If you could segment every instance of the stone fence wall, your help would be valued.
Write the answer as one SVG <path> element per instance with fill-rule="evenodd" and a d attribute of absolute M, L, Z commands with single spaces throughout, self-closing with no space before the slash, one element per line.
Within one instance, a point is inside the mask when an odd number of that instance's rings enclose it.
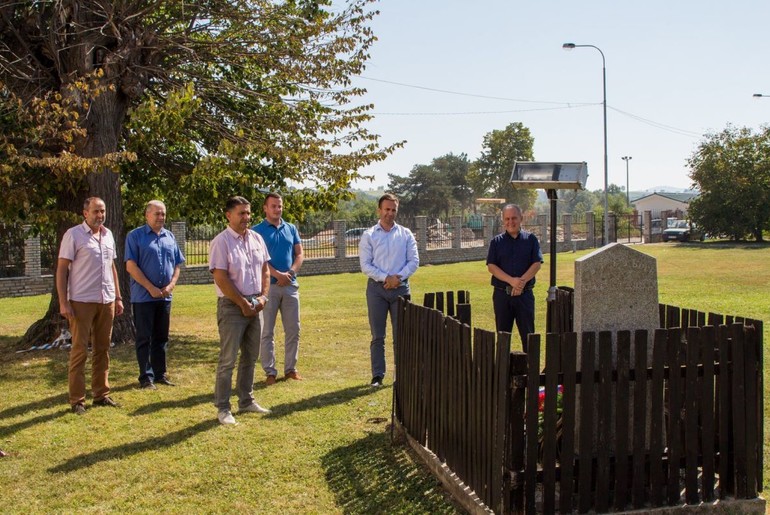
<path fill-rule="evenodd" d="M 417 239 L 421 265 L 482 260 L 486 258 L 489 242 L 494 234 L 496 217 L 485 215 L 483 219 L 482 237 L 474 240 L 463 239 L 463 231 L 453 231 L 451 240 L 445 248 L 434 248 L 429 244 L 427 218 L 423 216 L 415 217 L 415 226 L 411 228 Z M 0 278 L 0 298 L 48 294 L 54 287 L 53 275 L 41 275 L 40 254 L 40 237 L 26 238 L 24 251 L 25 277 Z M 334 257 L 312 258 L 304 260 L 301 275 L 315 275 L 360 272 L 358 255 L 347 255 L 348 246 L 344 243 L 347 221 L 334 221 L 334 228 L 336 245 Z M 580 250 L 596 247 L 602 241 L 594 237 L 595 231 L 594 214 L 589 212 L 585 216 L 585 239 L 573 239 L 572 215 L 564 215 L 557 229 L 557 252 Z M 214 282 L 206 264 L 184 267 L 178 284 L 205 284 Z M 548 216 L 541 215 L 527 227 L 539 237 L 544 254 L 549 252 Z M 187 226 L 184 222 L 172 222 L 169 228 L 174 234 L 181 248 L 185 248 Z M 462 227 L 462 217 L 450 217 L 450 227 Z M 614 216 L 609 221 L 614 225 Z"/>

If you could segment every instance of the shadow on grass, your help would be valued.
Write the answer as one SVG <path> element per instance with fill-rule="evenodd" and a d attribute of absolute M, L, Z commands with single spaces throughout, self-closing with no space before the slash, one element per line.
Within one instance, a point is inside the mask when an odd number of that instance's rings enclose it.
<path fill-rule="evenodd" d="M 69 410 L 66 376 L 60 385 L 65 392 L 28 403 L 8 408 L 0 412 L 0 419 L 8 417 L 14 417 L 26 414 L 31 411 L 35 411 L 59 406 L 63 404 L 67 406 L 65 413 Z M 131 383 L 119 386 L 112 386 L 110 390 L 110 395 L 116 392 L 120 392 L 136 388 Z M 87 386 L 87 391 L 90 390 L 90 386 Z"/>
<path fill-rule="evenodd" d="M 48 422 L 65 416 L 69 413 L 70 409 L 63 409 L 57 412 L 38 416 L 13 424 L 6 426 L 0 426 L 0 438 L 7 437 L 15 433 L 36 425 Z"/>
<path fill-rule="evenodd" d="M 356 386 L 322 394 L 298 401 L 289 403 L 275 405 L 270 407 L 272 412 L 265 417 L 272 418 L 277 418 L 289 415 L 295 412 L 323 408 L 329 406 L 346 403 L 356 398 L 372 394 L 379 391 L 367 385 L 365 386 Z"/>
<path fill-rule="evenodd" d="M 171 447 L 219 425 L 217 419 L 210 419 L 166 435 L 107 448 L 76 456 L 56 466 L 49 468 L 47 472 L 56 473 L 65 473 L 72 472 L 114 459 L 119 459 L 149 451 Z"/>
<path fill-rule="evenodd" d="M 391 446 L 385 432 L 372 434 L 348 446 L 337 448 L 322 457 L 321 462 L 325 472 L 327 482 L 335 496 L 337 505 L 346 513 L 459 513 L 443 489 L 439 481 L 413 462 L 405 448 Z"/>
<path fill-rule="evenodd" d="M 53 407 L 68 403 L 68 395 L 66 392 L 66 382 L 63 385 L 64 392 L 28 403 L 4 409 L 5 410 L 0 411 L 0 419 L 19 416 L 29 412 Z"/>
<path fill-rule="evenodd" d="M 698 242 L 671 242 L 671 246 L 675 245 L 679 248 L 690 249 L 727 250 L 762 250 L 766 249 L 770 246 L 770 242 L 739 241 L 721 240 L 716 241 Z"/>
<path fill-rule="evenodd" d="M 209 364 L 216 361 L 219 351 L 219 337 L 203 338 L 186 335 L 172 335 L 169 346 L 168 355 L 174 366 L 182 367 L 199 364 Z M 0 363 L 10 363 L 26 360 L 32 358 L 46 358 L 66 364 L 68 359 L 69 351 L 58 348 L 18 353 L 16 345 L 20 338 L 0 335 Z M 124 363 L 129 367 L 135 364 L 136 357 L 133 343 L 116 345 L 110 349 L 110 358 L 117 363 Z"/>
<path fill-rule="evenodd" d="M 145 415 L 157 412 L 165 409 L 188 408 L 206 403 L 213 404 L 214 396 L 213 391 L 209 393 L 196 395 L 181 399 L 169 400 L 150 404 L 140 407 L 133 411 L 130 415 L 135 416 Z"/>

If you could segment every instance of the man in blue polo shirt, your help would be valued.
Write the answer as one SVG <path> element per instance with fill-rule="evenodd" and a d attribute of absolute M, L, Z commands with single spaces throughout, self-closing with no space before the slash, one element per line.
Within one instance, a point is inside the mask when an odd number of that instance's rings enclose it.
<path fill-rule="evenodd" d="M 532 233 L 521 229 L 522 211 L 518 205 L 508 204 L 503 208 L 502 219 L 505 231 L 491 239 L 487 260 L 487 268 L 492 275 L 491 282 L 493 289 L 493 306 L 497 331 L 512 332 L 514 320 L 523 344 L 526 342 L 527 334 L 534 333 L 535 327 L 534 323 L 535 305 L 533 290 L 535 282 L 535 276 L 541 267 L 543 257 L 538 240 Z"/>
<path fill-rule="evenodd" d="M 268 302 L 263 311 L 263 321 L 260 351 L 261 364 L 266 375 L 266 386 L 275 384 L 277 376 L 274 333 L 277 315 L 280 310 L 284 331 L 284 375 L 286 379 L 303 380 L 296 368 L 298 359 L 300 331 L 300 306 L 299 287 L 296 277 L 302 265 L 304 257 L 299 234 L 295 226 L 282 219 L 282 198 L 279 194 L 270 192 L 266 195 L 263 205 L 265 219 L 252 229 L 261 235 L 268 249 L 271 286 L 269 290 Z"/>
<path fill-rule="evenodd" d="M 130 293 L 136 329 L 136 352 L 139 369 L 139 381 L 141 388 L 154 389 L 156 383 L 174 386 L 167 374 L 166 354 L 168 342 L 172 294 L 180 273 L 180 267 L 185 261 L 173 234 L 164 228 L 166 216 L 166 209 L 163 201 L 153 200 L 146 205 L 145 214 L 146 224 L 129 232 L 126 239 L 125 252 L 126 268 L 131 277 L 130 284 Z"/>

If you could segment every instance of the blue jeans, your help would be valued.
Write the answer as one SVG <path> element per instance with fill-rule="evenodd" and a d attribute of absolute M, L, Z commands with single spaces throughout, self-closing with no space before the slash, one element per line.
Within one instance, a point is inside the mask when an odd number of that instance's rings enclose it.
<path fill-rule="evenodd" d="M 238 355 L 240 349 L 236 382 L 236 393 L 239 399 L 239 408 L 245 408 L 254 402 L 253 391 L 254 373 L 260 344 L 262 313 L 260 312 L 256 317 L 248 318 L 243 315 L 241 309 L 229 299 L 225 297 L 219 297 L 217 307 L 217 320 L 220 338 L 220 352 L 216 375 L 214 399 L 214 403 L 219 410 L 231 410 L 230 399 L 232 388 L 232 375 Z"/>
<path fill-rule="evenodd" d="M 260 353 L 261 364 L 266 375 L 277 375 L 275 352 L 274 332 L 278 313 L 280 310 L 284 334 L 284 374 L 295 371 L 298 359 L 300 332 L 300 308 L 299 285 L 293 284 L 282 286 L 272 283 L 269 293 L 269 300 L 263 311 L 263 322 Z"/>
<path fill-rule="evenodd" d="M 535 311 L 535 301 L 532 289 L 524 290 L 520 296 L 511 296 L 504 291 L 496 288 L 493 291 L 493 306 L 497 331 L 512 333 L 513 325 L 515 321 L 521 339 L 523 348 L 526 342 L 527 335 L 535 332 L 535 325 L 534 321 Z"/>
<path fill-rule="evenodd" d="M 408 299 L 410 295 L 410 289 L 408 283 L 402 285 L 396 289 L 385 290 L 383 283 L 368 279 L 366 294 L 369 323 L 372 337 L 370 351 L 372 376 L 384 377 L 386 371 L 385 348 L 386 326 L 388 314 L 390 314 L 394 344 L 397 324 L 397 314 L 398 298 L 403 296 Z"/>
<path fill-rule="evenodd" d="M 153 382 L 156 377 L 162 377 L 167 373 L 166 357 L 169 333 L 171 302 L 163 300 L 153 302 L 133 303 L 133 311 L 136 330 L 136 339 L 135 344 L 137 360 L 139 368 L 139 383 Z"/>

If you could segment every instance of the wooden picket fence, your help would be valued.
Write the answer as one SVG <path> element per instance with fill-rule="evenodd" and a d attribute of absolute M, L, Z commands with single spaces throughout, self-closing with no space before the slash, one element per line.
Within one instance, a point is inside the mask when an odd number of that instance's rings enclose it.
<path fill-rule="evenodd" d="M 647 331 L 583 333 L 579 359 L 576 333 L 549 333 L 545 339 L 545 367 L 541 373 L 541 335 L 529 335 L 526 353 L 510 352 L 510 335 L 473 329 L 437 310 L 402 301 L 395 357 L 394 410 L 397 423 L 419 444 L 429 450 L 490 508 L 498 513 L 602 512 L 696 503 L 728 498 L 755 499 L 762 488 L 762 323 L 661 306 L 662 327 L 652 336 L 651 356 L 647 356 Z M 612 337 L 618 340 L 616 357 L 612 356 Z M 692 327 L 693 320 L 716 325 Z M 685 327 L 674 327 L 676 321 L 685 321 Z"/>

